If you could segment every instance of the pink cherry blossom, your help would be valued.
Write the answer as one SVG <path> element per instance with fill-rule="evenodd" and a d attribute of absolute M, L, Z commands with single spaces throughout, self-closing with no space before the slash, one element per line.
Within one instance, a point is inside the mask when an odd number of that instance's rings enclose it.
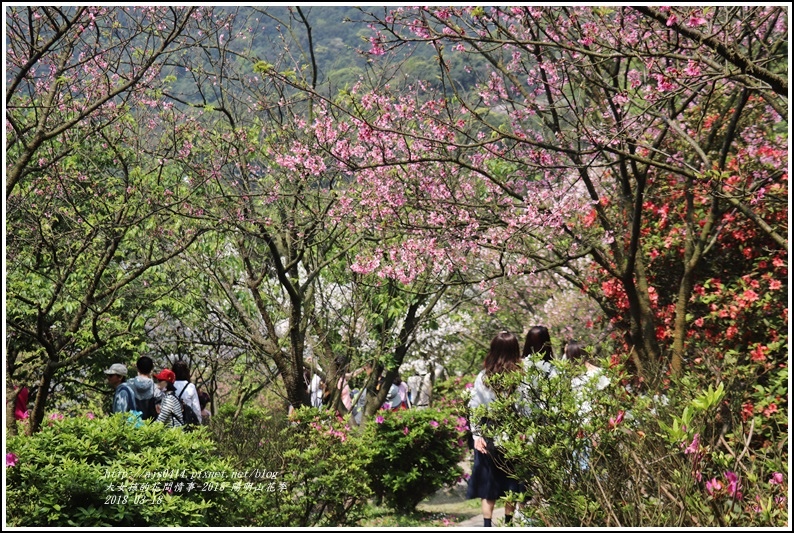
<path fill-rule="evenodd" d="M 688 76 L 695 77 L 700 75 L 701 71 L 699 66 L 695 61 L 690 60 L 683 72 Z"/>

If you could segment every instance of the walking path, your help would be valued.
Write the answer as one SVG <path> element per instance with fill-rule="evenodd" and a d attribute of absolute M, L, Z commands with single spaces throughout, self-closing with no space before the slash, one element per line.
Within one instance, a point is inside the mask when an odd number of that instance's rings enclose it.
<path fill-rule="evenodd" d="M 480 514 L 479 515 L 455 524 L 456 527 L 471 528 L 480 528 L 484 527 L 483 516 L 484 515 Z M 492 522 L 494 526 L 498 526 L 503 525 L 504 515 L 504 507 L 497 506 L 494 510 L 492 518 Z"/>
<path fill-rule="evenodd" d="M 484 527 L 483 516 L 480 511 L 480 500 L 466 500 L 466 493 L 467 483 L 464 481 L 451 488 L 441 490 L 429 500 L 419 505 L 420 510 L 442 512 L 450 514 L 469 516 L 464 521 L 449 524 L 451 527 L 468 528 L 479 528 Z M 504 518 L 504 506 L 498 503 L 493 513 L 492 520 L 494 526 L 502 526 Z"/>
<path fill-rule="evenodd" d="M 428 500 L 418 505 L 421 510 L 443 512 L 454 514 L 471 516 L 449 526 L 461 528 L 484 528 L 483 517 L 480 510 L 480 501 L 466 500 L 467 481 L 461 481 L 453 487 L 441 490 Z M 498 503 L 493 513 L 492 520 L 494 526 L 502 526 L 504 519 L 504 506 Z M 470 474 L 471 468 L 471 459 L 468 458 L 460 463 L 465 473 Z"/>

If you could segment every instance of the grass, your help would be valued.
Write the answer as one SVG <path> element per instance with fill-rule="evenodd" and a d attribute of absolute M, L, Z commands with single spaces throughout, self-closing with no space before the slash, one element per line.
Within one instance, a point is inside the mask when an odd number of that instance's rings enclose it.
<path fill-rule="evenodd" d="M 399 515 L 390 509 L 373 505 L 370 509 L 369 516 L 361 521 L 359 525 L 363 527 L 443 527 L 452 526 L 465 518 L 457 515 L 438 512 L 423 511 L 418 509 L 412 513 Z"/>

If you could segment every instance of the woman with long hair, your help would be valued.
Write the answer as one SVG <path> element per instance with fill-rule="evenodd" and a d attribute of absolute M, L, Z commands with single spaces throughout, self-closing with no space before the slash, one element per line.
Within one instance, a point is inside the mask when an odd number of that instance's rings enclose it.
<path fill-rule="evenodd" d="M 526 336 L 522 356 L 525 358 L 532 354 L 538 353 L 542 354 L 543 361 L 550 363 L 554 356 L 553 355 L 549 330 L 544 326 L 532 326 L 529 330 Z"/>
<path fill-rule="evenodd" d="M 499 465 L 504 465 L 504 460 L 497 448 L 488 446 L 488 442 L 481 432 L 484 421 L 475 416 L 470 418 L 471 429 L 474 439 L 474 462 L 467 490 L 467 499 L 480 498 L 485 527 L 490 527 L 496 501 L 508 492 L 523 492 L 524 488 L 517 480 L 509 477 L 507 472 L 501 469 Z M 512 332 L 502 331 L 493 338 L 481 372 L 477 375 L 468 406 L 471 414 L 478 407 L 487 405 L 497 399 L 497 395 L 509 393 L 496 385 L 501 375 L 520 369 L 520 348 L 518 339 Z M 514 504 L 505 503 L 505 523 L 510 523 L 514 510 Z"/>

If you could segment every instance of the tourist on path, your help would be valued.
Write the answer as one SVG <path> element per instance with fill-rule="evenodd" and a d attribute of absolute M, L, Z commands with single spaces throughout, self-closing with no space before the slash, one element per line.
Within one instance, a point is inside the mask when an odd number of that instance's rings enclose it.
<path fill-rule="evenodd" d="M 491 527 L 495 502 L 509 491 L 522 493 L 525 489 L 519 482 L 498 466 L 504 464 L 504 458 L 497 448 L 489 445 L 482 433 L 483 425 L 488 422 L 475 413 L 476 408 L 487 405 L 497 399 L 497 395 L 507 391 L 494 390 L 489 382 L 502 374 L 520 369 L 520 350 L 518 338 L 514 334 L 507 331 L 503 331 L 492 339 L 489 351 L 484 362 L 484 369 L 479 373 L 471 390 L 471 398 L 468 405 L 471 414 L 471 427 L 474 443 L 474 462 L 471 475 L 468 482 L 467 499 L 481 498 L 484 527 Z M 513 503 L 505 503 L 505 525 L 512 520 L 514 509 Z"/>

